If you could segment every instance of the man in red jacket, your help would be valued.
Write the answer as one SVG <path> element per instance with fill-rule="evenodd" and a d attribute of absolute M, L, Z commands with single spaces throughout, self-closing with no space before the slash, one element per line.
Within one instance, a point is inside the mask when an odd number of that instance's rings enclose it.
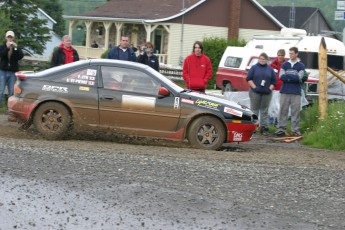
<path fill-rule="evenodd" d="M 194 91 L 204 92 L 207 87 L 208 82 L 212 76 L 212 66 L 209 57 L 203 54 L 203 46 L 201 42 L 197 41 L 193 44 L 193 53 L 185 58 L 183 68 L 183 78 L 186 84 L 186 87 Z"/>

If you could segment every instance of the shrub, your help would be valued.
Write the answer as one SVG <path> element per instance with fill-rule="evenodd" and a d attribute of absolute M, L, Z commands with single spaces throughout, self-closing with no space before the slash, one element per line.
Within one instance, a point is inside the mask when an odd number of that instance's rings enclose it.
<path fill-rule="evenodd" d="M 203 39 L 204 53 L 210 58 L 212 65 L 213 71 L 211 80 L 208 83 L 208 87 L 209 89 L 213 89 L 216 82 L 215 76 L 218 68 L 219 63 L 224 52 L 228 45 L 229 46 L 243 46 L 247 43 L 243 40 L 234 39 L 232 40 L 227 40 L 223 38 L 215 37 L 210 37 L 212 38 L 207 38 Z"/>
<path fill-rule="evenodd" d="M 101 56 L 102 59 L 106 58 L 107 55 L 110 51 L 110 49 L 108 49 L 102 53 Z"/>

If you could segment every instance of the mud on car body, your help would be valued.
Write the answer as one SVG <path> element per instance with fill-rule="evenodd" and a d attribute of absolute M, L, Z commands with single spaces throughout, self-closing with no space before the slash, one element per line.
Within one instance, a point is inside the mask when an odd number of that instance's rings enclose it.
<path fill-rule="evenodd" d="M 15 95 L 9 99 L 9 109 L 17 121 L 22 124 L 22 128 L 28 128 L 33 124 L 39 132 L 47 139 L 66 138 L 71 130 L 99 129 L 110 129 L 114 132 L 121 134 L 169 139 L 181 141 L 187 138 L 191 145 L 196 148 L 209 149 L 217 149 L 225 142 L 240 142 L 249 141 L 258 124 L 257 117 L 247 108 L 233 102 L 215 97 L 185 90 L 148 66 L 136 63 L 113 60 L 95 59 L 80 61 L 35 73 L 21 72 L 16 73 L 18 79 L 15 89 Z"/>

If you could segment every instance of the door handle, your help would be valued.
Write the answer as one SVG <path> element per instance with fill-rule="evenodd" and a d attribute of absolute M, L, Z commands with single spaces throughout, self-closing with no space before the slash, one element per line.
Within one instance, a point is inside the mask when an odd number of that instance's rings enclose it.
<path fill-rule="evenodd" d="M 103 98 L 101 99 L 108 100 L 113 100 L 114 98 L 114 97 L 106 95 L 101 97 Z"/>

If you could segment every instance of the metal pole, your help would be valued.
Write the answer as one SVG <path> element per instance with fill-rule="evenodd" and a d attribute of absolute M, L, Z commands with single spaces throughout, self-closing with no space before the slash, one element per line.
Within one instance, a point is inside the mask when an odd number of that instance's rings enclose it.
<path fill-rule="evenodd" d="M 184 14 L 182 14 L 181 21 L 181 29 L 180 46 L 180 50 L 179 65 L 182 66 L 183 64 L 183 45 L 184 29 Z M 185 0 L 182 0 L 182 11 L 181 9 L 182 13 L 185 9 Z"/>

